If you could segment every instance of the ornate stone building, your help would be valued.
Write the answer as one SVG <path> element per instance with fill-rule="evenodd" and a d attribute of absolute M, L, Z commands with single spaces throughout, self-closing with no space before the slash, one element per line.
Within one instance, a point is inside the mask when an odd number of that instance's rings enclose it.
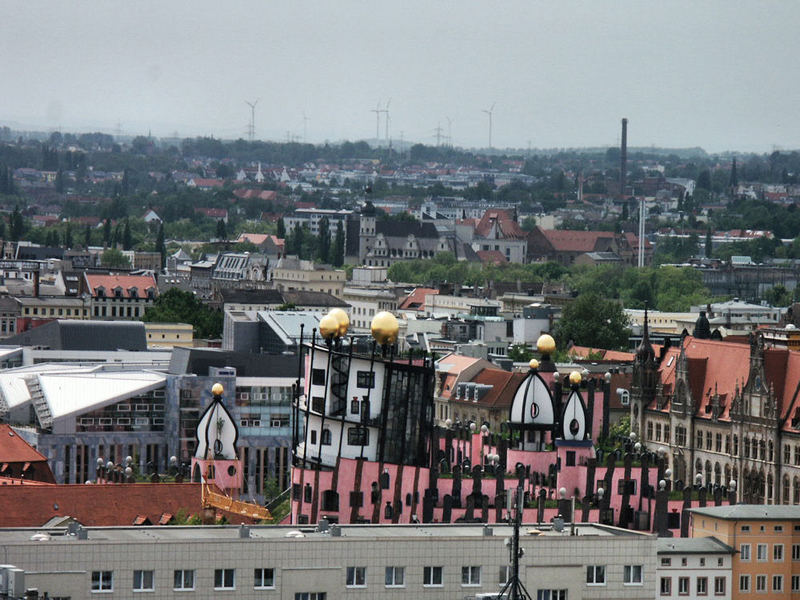
<path fill-rule="evenodd" d="M 631 400 L 631 426 L 650 450 L 664 449 L 668 452 L 673 482 L 717 486 L 736 486 L 739 501 L 750 503 L 800 504 L 800 352 L 766 345 L 760 333 L 753 334 L 748 342 L 727 342 L 686 336 L 675 345 L 666 344 L 657 355 L 652 347 L 645 327 L 644 338 L 636 353 Z"/>

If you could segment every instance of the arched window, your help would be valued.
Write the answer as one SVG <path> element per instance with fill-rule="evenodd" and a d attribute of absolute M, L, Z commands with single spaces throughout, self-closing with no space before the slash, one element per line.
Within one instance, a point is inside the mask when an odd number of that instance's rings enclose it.
<path fill-rule="evenodd" d="M 766 446 L 765 442 L 762 438 L 762 440 L 759 440 L 759 459 L 761 460 L 765 460 L 766 456 L 766 450 L 765 452 Z"/>
<path fill-rule="evenodd" d="M 733 456 L 738 456 L 739 454 L 739 440 L 737 435 L 733 435 Z"/>
<path fill-rule="evenodd" d="M 326 428 L 322 430 L 321 439 L 321 445 L 331 445 L 332 441 L 331 429 Z"/>
<path fill-rule="evenodd" d="M 704 482 L 703 480 L 704 485 L 707 485 L 712 482 L 712 466 L 710 462 L 711 461 L 706 461 L 705 466 L 705 473 Z"/>
<path fill-rule="evenodd" d="M 747 436 L 744 439 L 744 457 L 749 459 L 750 455 L 750 440 Z"/>
<path fill-rule="evenodd" d="M 784 475 L 783 478 L 782 493 L 782 497 L 781 499 L 783 504 L 789 504 L 790 498 L 790 481 L 788 475 Z"/>
<path fill-rule="evenodd" d="M 774 445 L 772 441 L 770 440 L 768 444 L 768 459 L 766 459 L 770 462 L 774 462 Z"/>
<path fill-rule="evenodd" d="M 729 485 L 732 478 L 731 475 L 731 466 L 726 464 L 724 469 L 725 477 L 723 484 L 723 485 L 727 486 Z"/>
<path fill-rule="evenodd" d="M 800 504 L 800 479 L 796 475 L 793 479 L 793 504 Z"/>
<path fill-rule="evenodd" d="M 714 466 L 714 483 L 717 485 L 721 485 L 721 479 L 722 475 L 720 463 L 719 465 L 718 461 Z"/>
<path fill-rule="evenodd" d="M 767 493 L 768 501 L 771 503 L 774 497 L 774 479 L 772 473 L 767 474 Z"/>

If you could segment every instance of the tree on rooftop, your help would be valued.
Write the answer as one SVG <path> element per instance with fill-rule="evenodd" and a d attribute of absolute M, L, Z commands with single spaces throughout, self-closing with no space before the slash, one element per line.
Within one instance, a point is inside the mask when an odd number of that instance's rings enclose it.
<path fill-rule="evenodd" d="M 626 348 L 630 331 L 628 327 L 628 319 L 623 310 L 621 303 L 611 300 L 606 300 L 596 294 L 590 293 L 581 295 L 575 300 L 564 307 L 561 318 L 556 329 L 556 336 L 559 347 L 565 348 L 569 342 L 582 346 L 607 349 L 615 349 Z"/>
<path fill-rule="evenodd" d="M 112 269 L 123 268 L 130 268 L 130 261 L 119 249 L 111 247 L 105 250 L 102 255 L 101 260 L 101 266 Z"/>
<path fill-rule="evenodd" d="M 171 288 L 157 298 L 152 306 L 147 308 L 142 320 L 148 322 L 189 323 L 193 325 L 195 336 L 204 339 L 208 338 L 212 339 L 219 338 L 222 333 L 223 320 L 221 311 L 210 308 L 195 297 L 193 293 L 175 288 Z"/>

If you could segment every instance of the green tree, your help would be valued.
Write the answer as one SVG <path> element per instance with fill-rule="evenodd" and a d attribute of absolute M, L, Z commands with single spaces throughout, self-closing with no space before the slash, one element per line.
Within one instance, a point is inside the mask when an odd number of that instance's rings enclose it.
<path fill-rule="evenodd" d="M 24 221 L 18 206 L 17 204 L 10 218 L 10 236 L 13 241 L 19 241 L 24 233 Z"/>
<path fill-rule="evenodd" d="M 708 227 L 706 232 L 705 245 L 705 257 L 710 259 L 713 253 L 713 248 L 711 228 Z"/>
<path fill-rule="evenodd" d="M 190 292 L 181 290 L 177 288 L 171 288 L 157 298 L 152 306 L 147 309 L 142 320 L 148 322 L 188 323 L 193 325 L 194 335 L 199 338 L 208 339 L 215 339 L 221 337 L 223 320 L 221 311 L 213 309 L 205 305 Z"/>
<path fill-rule="evenodd" d="M 73 239 L 72 232 L 71 223 L 67 223 L 64 234 L 64 248 L 68 249 L 72 248 L 73 244 Z"/>
<path fill-rule="evenodd" d="M 329 221 L 327 217 L 323 217 L 320 221 L 319 226 L 319 232 L 317 240 L 318 244 L 317 251 L 317 256 L 322 263 L 326 264 L 330 262 L 330 255 L 331 241 Z"/>
<path fill-rule="evenodd" d="M 112 230 L 111 222 L 109 218 L 106 218 L 104 222 L 103 229 L 103 238 L 105 246 L 109 246 L 111 242 L 111 238 Z"/>
<path fill-rule="evenodd" d="M 286 235 L 286 230 L 284 220 L 282 217 L 277 221 L 277 229 L 276 236 L 281 239 L 285 239 Z"/>
<path fill-rule="evenodd" d="M 160 255 L 161 268 L 163 269 L 166 263 L 166 247 L 165 240 L 164 227 L 163 223 L 164 222 L 160 223 L 156 240 L 156 250 Z"/>
<path fill-rule="evenodd" d="M 594 293 L 579 295 L 577 299 L 564 307 L 561 318 L 556 329 L 556 337 L 560 348 L 566 348 L 570 341 L 577 345 L 608 349 L 619 349 L 626 348 L 630 331 L 628 327 L 628 319 L 623 310 L 621 303 L 611 300 L 606 300 Z"/>
<path fill-rule="evenodd" d="M 131 250 L 133 245 L 131 232 L 129 220 L 126 218 L 123 231 L 122 242 L 124 250 Z"/>
<path fill-rule="evenodd" d="M 514 344 L 508 351 L 507 357 L 515 362 L 528 362 L 534 355 L 533 350 L 525 344 Z"/>
<path fill-rule="evenodd" d="M 227 240 L 227 231 L 225 221 L 219 218 L 216 225 L 216 235 L 217 239 L 222 240 Z"/>
<path fill-rule="evenodd" d="M 340 219 L 337 223 L 337 228 L 335 236 L 332 261 L 334 266 L 340 267 L 344 264 L 345 246 L 345 237 L 342 222 Z"/>
<path fill-rule="evenodd" d="M 126 256 L 121 251 L 116 248 L 108 248 L 103 253 L 101 259 L 101 263 L 103 267 L 114 269 L 119 268 L 130 268 L 130 262 Z"/>
<path fill-rule="evenodd" d="M 91 244 L 91 229 L 89 225 L 87 225 L 84 232 L 84 244 L 85 248 L 88 248 Z"/>

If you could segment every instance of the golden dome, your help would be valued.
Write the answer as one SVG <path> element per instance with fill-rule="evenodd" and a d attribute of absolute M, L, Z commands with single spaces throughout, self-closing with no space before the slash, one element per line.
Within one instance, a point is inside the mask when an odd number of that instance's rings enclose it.
<path fill-rule="evenodd" d="M 397 339 L 399 327 L 396 317 L 391 312 L 383 311 L 376 314 L 372 320 L 371 325 L 371 334 L 378 344 L 383 345 L 394 343 Z"/>
<path fill-rule="evenodd" d="M 333 308 L 329 313 L 329 315 L 333 316 L 338 320 L 339 326 L 338 336 L 342 337 L 346 335 L 350 325 L 350 320 L 348 315 L 343 309 L 339 308 Z"/>
<path fill-rule="evenodd" d="M 339 335 L 340 322 L 333 314 L 323 316 L 319 323 L 319 331 L 321 336 L 325 339 L 331 339 Z"/>
<path fill-rule="evenodd" d="M 531 369 L 538 369 L 539 367 L 539 361 L 536 359 L 532 359 L 529 361 L 529 365 Z"/>
<path fill-rule="evenodd" d="M 224 388 L 222 384 L 220 383 L 215 383 L 212 387 L 212 395 L 215 396 L 221 396 L 224 392 Z"/>
<path fill-rule="evenodd" d="M 578 385 L 581 383 L 582 377 L 579 371 L 574 371 L 570 373 L 569 378 L 570 382 L 574 385 Z"/>
<path fill-rule="evenodd" d="M 556 349 L 556 344 L 554 339 L 551 335 L 547 334 L 542 334 L 538 339 L 537 344 L 537 348 L 540 353 L 545 354 L 552 354 Z"/>

